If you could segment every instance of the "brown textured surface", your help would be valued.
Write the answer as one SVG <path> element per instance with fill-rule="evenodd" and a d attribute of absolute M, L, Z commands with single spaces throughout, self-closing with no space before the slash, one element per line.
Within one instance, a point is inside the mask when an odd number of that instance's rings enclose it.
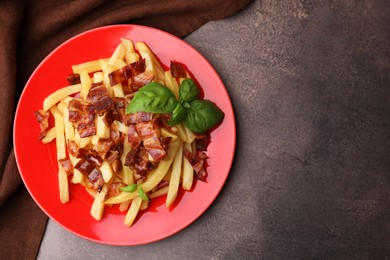
<path fill-rule="evenodd" d="M 43 213 L 34 203 L 21 184 L 21 179 L 17 170 L 12 147 L 12 124 L 16 103 L 25 83 L 40 61 L 56 47 L 71 37 L 90 29 L 100 26 L 121 23 L 131 23 L 147 25 L 165 30 L 180 37 L 188 34 L 210 20 L 223 18 L 233 14 L 248 4 L 249 0 L 233 1 L 214 0 L 188 1 L 175 0 L 171 1 L 164 1 L 154 0 L 150 1 L 128 0 L 105 1 L 101 0 L 72 1 L 60 0 L 52 1 L 46 0 L 5 0 L 0 2 L 0 76 L 2 80 L 0 102 L 0 220 L 0 259 L 30 259 L 35 258 L 45 226 L 47 218 Z M 40 169 L 36 169 L 38 175 Z"/>
<path fill-rule="evenodd" d="M 390 48 L 388 42 L 390 38 L 390 5 L 388 1 L 272 1 L 258 0 L 234 17 L 206 24 L 185 39 L 205 56 L 217 70 L 226 85 L 235 109 L 237 129 L 237 147 L 233 166 L 225 186 L 213 205 L 196 221 L 186 229 L 169 238 L 152 244 L 128 248 L 104 246 L 89 242 L 70 234 L 50 221 L 39 255 L 43 260 L 57 257 L 82 259 L 94 252 L 97 259 L 117 258 L 158 259 L 390 259 Z M 77 246 L 82 249 L 76 253 L 71 249 Z"/>

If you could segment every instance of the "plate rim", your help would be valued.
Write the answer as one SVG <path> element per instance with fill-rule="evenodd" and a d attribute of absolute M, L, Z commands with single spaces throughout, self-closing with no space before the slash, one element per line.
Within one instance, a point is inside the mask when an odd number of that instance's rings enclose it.
<path fill-rule="evenodd" d="M 20 95 L 16 106 L 13 127 L 13 147 L 17 168 L 24 185 L 35 202 L 39 207 L 50 219 L 55 221 L 58 225 L 74 234 L 87 240 L 103 244 L 118 246 L 133 246 L 152 243 L 157 241 L 162 240 L 175 234 L 186 228 L 202 216 L 211 206 L 222 190 L 230 174 L 236 151 L 237 133 L 235 116 L 232 102 L 225 85 L 219 75 L 211 64 L 198 50 L 182 39 L 174 35 L 160 29 L 143 25 L 129 24 L 115 24 L 113 25 L 108 25 L 95 28 L 82 32 L 73 36 L 56 47 L 47 55 L 44 58 L 33 71 L 25 84 L 23 89 Z M 211 69 L 211 71 L 216 77 L 222 86 L 224 93 L 228 99 L 228 106 L 233 128 L 231 129 L 232 133 L 232 152 L 231 159 L 228 163 L 227 166 L 228 171 L 221 181 L 220 186 L 216 189 L 215 195 L 202 210 L 192 216 L 186 224 L 172 229 L 163 235 L 153 239 L 139 243 L 115 243 L 89 237 L 69 228 L 54 217 L 44 208 L 36 197 L 31 191 L 29 186 L 26 183 L 25 177 L 21 170 L 20 162 L 18 158 L 18 154 L 19 148 L 16 144 L 18 143 L 16 135 L 18 118 L 20 117 L 19 112 L 21 104 L 24 100 L 24 96 L 27 88 L 31 83 L 36 73 L 38 73 L 45 62 L 59 50 L 69 43 L 83 37 L 83 36 L 97 31 L 113 30 L 122 28 L 128 29 L 137 28 L 143 30 L 148 30 L 155 31 L 169 37 L 171 37 L 181 44 L 195 52 L 208 66 L 208 70 Z"/>

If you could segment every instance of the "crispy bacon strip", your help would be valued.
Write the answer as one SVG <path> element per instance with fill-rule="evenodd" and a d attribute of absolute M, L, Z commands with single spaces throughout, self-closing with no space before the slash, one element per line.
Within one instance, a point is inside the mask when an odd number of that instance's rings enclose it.
<path fill-rule="evenodd" d="M 131 124 L 135 124 L 139 123 L 152 121 L 154 114 L 146 112 L 137 112 L 128 114 L 129 116 L 129 118 L 128 119 Z"/>
<path fill-rule="evenodd" d="M 98 83 L 92 83 L 91 87 L 89 91 L 86 99 L 88 103 L 93 105 L 96 113 L 101 116 L 106 112 L 108 112 L 114 109 L 114 102 L 109 95 L 109 94 L 106 88 L 101 81 Z"/>
<path fill-rule="evenodd" d="M 78 163 L 73 167 L 82 173 L 84 175 L 88 176 L 89 181 L 93 184 L 93 186 L 96 190 L 100 192 L 104 184 L 104 180 L 101 172 L 97 166 L 98 166 L 97 162 L 93 156 L 88 156 L 81 158 L 78 162 Z"/>
<path fill-rule="evenodd" d="M 140 60 L 127 65 L 119 69 L 112 72 L 108 75 L 110 80 L 110 85 L 113 86 L 117 84 L 121 83 L 125 85 L 128 85 L 128 80 L 135 76 L 144 72 L 146 67 L 145 63 L 145 59 L 140 59 Z"/>
<path fill-rule="evenodd" d="M 73 166 L 69 158 L 66 158 L 58 160 L 59 163 L 67 175 L 71 174 L 72 172 L 73 174 Z"/>
<path fill-rule="evenodd" d="M 154 77 L 155 77 L 153 73 L 148 71 L 139 74 L 130 79 L 130 86 L 133 92 L 135 92 L 139 90 L 140 88 L 153 81 Z"/>
<path fill-rule="evenodd" d="M 110 139 L 104 139 L 100 138 L 97 143 L 96 148 L 95 146 L 95 151 L 98 153 L 101 158 L 105 158 L 107 153 L 114 144 L 114 141 Z"/>
<path fill-rule="evenodd" d="M 41 131 L 40 130 L 39 140 L 40 140 L 46 136 L 46 132 L 48 128 L 49 124 L 48 122 L 49 116 L 49 111 L 39 110 L 34 113 L 38 122 L 39 122 L 40 127 Z"/>
<path fill-rule="evenodd" d="M 178 78 L 185 78 L 186 76 L 186 71 L 185 66 L 181 63 L 173 61 L 171 61 L 170 66 L 170 70 L 173 77 Z"/>
<path fill-rule="evenodd" d="M 135 126 L 137 132 L 141 139 L 146 150 L 152 158 L 154 162 L 158 162 L 162 160 L 166 155 L 166 151 L 163 148 L 156 132 L 153 128 L 153 126 L 152 122 L 140 122 L 142 123 L 137 123 Z"/>
<path fill-rule="evenodd" d="M 67 140 L 67 147 L 68 153 L 74 157 L 77 157 L 79 153 L 79 148 L 75 141 L 71 140 Z"/>
<path fill-rule="evenodd" d="M 91 136 L 96 134 L 96 127 L 94 122 L 95 114 L 95 108 L 93 104 L 84 104 L 78 100 L 74 99 L 69 102 L 68 106 L 69 112 L 69 118 L 68 116 L 69 121 L 76 124 L 76 128 L 81 138 Z"/>
<path fill-rule="evenodd" d="M 141 142 L 141 139 L 138 134 L 136 130 L 134 125 L 130 125 L 129 127 L 128 134 L 128 141 L 130 145 L 131 149 L 133 149 L 133 150 L 138 148 Z"/>
<path fill-rule="evenodd" d="M 71 85 L 77 84 L 81 83 L 80 76 L 80 74 L 76 73 L 72 73 L 74 74 L 69 74 L 67 78 L 67 80 L 70 86 Z"/>
<path fill-rule="evenodd" d="M 205 161 L 208 157 L 207 156 L 204 152 L 198 150 L 196 154 L 192 153 L 186 149 L 184 149 L 183 153 L 184 155 L 193 167 L 195 175 L 196 178 L 202 181 L 206 181 L 207 173 L 205 169 Z"/>
<path fill-rule="evenodd" d="M 101 171 L 96 167 L 94 167 L 90 173 L 88 175 L 88 180 L 92 183 L 94 188 L 99 192 L 101 191 L 104 184 L 104 180 Z"/>
<path fill-rule="evenodd" d="M 128 102 L 125 98 L 115 97 L 114 99 L 115 109 L 118 115 L 121 122 L 127 126 L 128 126 L 131 124 L 130 117 L 131 119 L 131 114 L 126 114 L 126 108 L 128 104 Z"/>
<path fill-rule="evenodd" d="M 108 186 L 108 194 L 107 192 L 108 198 L 113 197 L 117 195 L 121 192 L 120 187 L 124 187 L 125 185 L 121 182 L 114 182 L 109 185 Z"/>
<path fill-rule="evenodd" d="M 196 150 L 201 151 L 207 151 L 207 148 L 209 144 L 209 136 L 206 134 L 201 134 L 203 135 L 197 134 L 195 140 L 195 142 Z"/>

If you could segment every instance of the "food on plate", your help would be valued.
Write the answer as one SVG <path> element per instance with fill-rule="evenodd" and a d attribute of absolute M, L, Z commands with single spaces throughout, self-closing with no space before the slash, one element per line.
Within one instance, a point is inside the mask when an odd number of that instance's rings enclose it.
<path fill-rule="evenodd" d="M 150 199 L 166 195 L 166 207 L 170 207 L 175 201 L 180 186 L 185 190 L 192 190 L 194 179 L 206 181 L 207 146 L 209 142 L 209 132 L 223 120 L 224 114 L 213 102 L 201 98 L 201 92 L 195 83 L 185 65 L 172 60 L 167 71 L 145 42 L 134 42 L 122 38 L 111 56 L 71 66 L 73 71 L 67 78 L 69 85 L 54 92 L 44 99 L 42 109 L 35 112 L 40 129 L 39 140 L 45 144 L 55 140 L 58 165 L 59 196 L 62 203 L 69 202 L 69 178 L 71 183 L 83 185 L 88 193 L 94 197 L 90 212 L 92 217 L 99 221 L 103 218 L 105 207 L 118 204 L 119 210 L 126 213 L 124 223 L 129 227 L 134 223 L 139 211 L 147 208 Z M 54 124 L 49 120 L 51 114 L 54 119 Z"/>

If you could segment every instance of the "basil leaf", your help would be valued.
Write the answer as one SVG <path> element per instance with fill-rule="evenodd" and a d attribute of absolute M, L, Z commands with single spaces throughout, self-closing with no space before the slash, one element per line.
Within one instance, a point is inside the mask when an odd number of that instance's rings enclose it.
<path fill-rule="evenodd" d="M 137 187 L 137 184 L 132 184 L 130 185 L 129 185 L 125 187 L 120 187 L 120 190 L 125 192 L 129 192 L 130 193 L 136 191 Z"/>
<path fill-rule="evenodd" d="M 165 86 L 158 83 L 152 82 L 139 89 L 127 107 L 126 113 L 143 112 L 158 113 L 171 113 L 175 108 L 177 103 L 175 96 L 171 90 Z"/>
<path fill-rule="evenodd" d="M 138 193 L 139 197 L 143 200 L 148 201 L 148 198 L 145 193 L 141 187 L 138 188 Z"/>
<path fill-rule="evenodd" d="M 186 102 L 191 102 L 199 98 L 200 94 L 200 91 L 193 81 L 194 80 L 188 79 L 184 79 L 180 85 L 179 92 L 179 99 L 181 102 L 188 101 Z"/>
<path fill-rule="evenodd" d="M 224 114 L 214 103 L 208 100 L 195 100 L 190 103 L 190 107 L 187 111 L 187 117 L 184 123 L 189 129 L 197 133 L 203 133 L 209 130 L 215 126 L 223 120 Z"/>
<path fill-rule="evenodd" d="M 179 103 L 178 103 L 175 109 L 172 114 L 171 118 L 170 119 L 168 122 L 169 125 L 176 125 L 182 122 L 186 119 L 187 115 L 186 109 Z"/>

